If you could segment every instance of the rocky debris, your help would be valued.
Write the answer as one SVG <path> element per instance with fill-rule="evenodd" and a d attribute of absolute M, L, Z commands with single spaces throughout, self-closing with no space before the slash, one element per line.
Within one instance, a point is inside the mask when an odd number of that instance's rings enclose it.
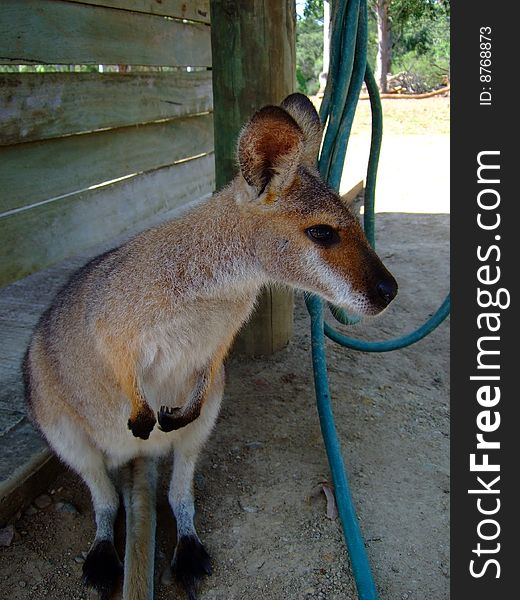
<path fill-rule="evenodd" d="M 44 509 L 48 507 L 52 504 L 52 500 L 50 496 L 46 494 L 42 494 L 34 500 L 34 504 L 39 510 Z"/>
<path fill-rule="evenodd" d="M 238 503 L 240 507 L 244 512 L 251 513 L 257 513 L 259 509 L 256 507 L 245 504 L 244 503 L 241 499 L 240 500 L 239 498 Z"/>
<path fill-rule="evenodd" d="M 203 474 L 201 473 L 195 473 L 194 478 L 194 486 L 197 491 L 203 491 L 206 485 L 206 480 Z"/>
<path fill-rule="evenodd" d="M 72 503 L 65 501 L 58 501 L 55 505 L 55 510 L 59 512 L 72 514 L 74 515 L 78 515 L 80 514 L 78 510 Z"/>
<path fill-rule="evenodd" d="M 252 450 L 262 448 L 264 444 L 262 442 L 258 441 L 251 441 L 244 443 L 245 447 Z"/>
<path fill-rule="evenodd" d="M 403 94 L 411 95 L 416 94 L 422 94 L 430 92 L 436 89 L 440 89 L 449 85 L 449 77 L 442 77 L 442 84 L 434 88 L 421 76 L 411 71 L 403 71 L 396 74 L 389 74 L 387 78 L 387 93 L 396 95 Z M 367 95 L 366 85 L 364 83 L 361 90 L 361 95 Z"/>
<path fill-rule="evenodd" d="M 160 581 L 162 585 L 167 586 L 171 586 L 173 583 L 173 576 L 172 572 L 171 567 L 168 563 L 163 570 L 161 576 Z"/>
<path fill-rule="evenodd" d="M 0 546 L 6 547 L 10 546 L 13 540 L 15 534 L 15 530 L 14 525 L 10 524 L 0 530 Z"/>

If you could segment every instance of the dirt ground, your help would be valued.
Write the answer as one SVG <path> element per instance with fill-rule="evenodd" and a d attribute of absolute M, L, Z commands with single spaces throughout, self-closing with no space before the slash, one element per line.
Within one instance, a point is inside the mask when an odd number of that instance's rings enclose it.
<path fill-rule="evenodd" d="M 309 321 L 301 295 L 297 296 L 294 338 L 286 349 L 271 357 L 251 361 L 235 357 L 230 360 L 225 398 L 218 424 L 198 466 L 195 484 L 199 534 L 213 558 L 214 573 L 201 584 L 198 599 L 239 600 L 305 599 L 350 600 L 357 599 L 339 521 L 327 519 L 325 496 L 309 499 L 318 482 L 330 479 L 315 407 L 310 350 Z M 447 322 L 426 339 L 410 348 L 385 354 L 360 354 L 328 343 L 329 371 L 335 415 L 357 509 L 381 600 L 445 600 L 449 596 L 449 328 Z M 39 500 L 43 508 L 32 507 L 15 522 L 15 536 L 10 546 L 0 549 L 0 598 L 15 600 L 49 598 L 59 600 L 90 598 L 80 583 L 82 561 L 95 532 L 89 499 L 83 484 L 72 473 L 64 473 L 49 486 L 48 497 Z M 448 289 L 449 215 L 417 213 L 395 211 L 377 215 L 378 251 L 400 284 L 399 296 L 382 317 L 349 329 L 351 334 L 374 340 L 402 334 L 423 322 L 439 305 Z M 170 580 L 167 566 L 172 555 L 175 539 L 173 519 L 169 515 L 163 487 L 160 497 L 156 569 L 156 600 L 185 597 Z M 419 187 L 421 174 L 412 154 L 407 159 Z"/>

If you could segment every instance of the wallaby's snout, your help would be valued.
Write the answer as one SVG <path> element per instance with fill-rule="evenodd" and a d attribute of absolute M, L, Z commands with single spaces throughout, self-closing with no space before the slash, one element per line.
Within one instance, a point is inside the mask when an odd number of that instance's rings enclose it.
<path fill-rule="evenodd" d="M 238 158 L 242 177 L 237 180 L 239 205 L 253 227 L 255 250 L 269 280 L 276 280 L 319 294 L 328 300 L 359 314 L 374 315 L 385 309 L 397 294 L 397 283 L 370 246 L 357 219 L 336 193 L 321 178 L 316 166 L 322 133 L 322 125 L 314 107 L 308 98 L 301 94 L 291 94 L 278 106 L 265 107 L 256 113 L 242 131 L 238 148 Z"/>
<path fill-rule="evenodd" d="M 366 241 L 367 247 L 365 251 L 367 257 L 364 266 L 366 273 L 363 290 L 363 283 L 358 288 L 359 292 L 364 295 L 366 300 L 360 308 L 359 312 L 369 315 L 376 315 L 383 311 L 393 300 L 397 296 L 398 285 L 395 279 L 385 266 L 377 255 L 368 245 L 368 241 Z"/>
<path fill-rule="evenodd" d="M 377 290 L 380 296 L 386 305 L 390 304 L 397 294 L 397 290 L 398 288 L 397 283 L 393 276 L 390 273 L 388 278 L 383 279 L 379 282 L 377 286 Z"/>

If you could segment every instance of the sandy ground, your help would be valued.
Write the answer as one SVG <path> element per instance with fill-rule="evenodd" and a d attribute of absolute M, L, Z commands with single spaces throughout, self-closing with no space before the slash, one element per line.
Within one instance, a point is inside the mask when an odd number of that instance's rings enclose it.
<path fill-rule="evenodd" d="M 376 212 L 397 212 L 435 214 L 450 213 L 450 156 L 449 119 L 450 97 L 434 97 L 422 100 L 383 100 L 383 141 L 380 155 L 376 196 Z M 358 106 L 348 146 L 341 188 L 343 194 L 365 178 L 370 146 L 370 111 L 369 102 L 363 100 Z"/>
<path fill-rule="evenodd" d="M 325 497 L 309 498 L 318 483 L 330 478 L 316 413 L 311 369 L 309 323 L 302 299 L 298 296 L 294 338 L 287 349 L 271 357 L 251 361 L 233 357 L 228 364 L 228 381 L 223 408 L 215 431 L 201 458 L 196 478 L 198 532 L 213 557 L 214 574 L 201 584 L 199 599 L 240 600 L 299 598 L 356 600 L 356 594 L 338 520 L 327 519 Z M 446 322 L 431 336 L 411 348 L 384 354 L 361 354 L 328 344 L 329 370 L 334 409 L 352 488 L 381 600 L 441 600 L 449 598 L 449 464 L 448 459 L 449 327 Z M 49 598 L 58 600 L 90 598 L 80 584 L 81 564 L 95 531 L 87 492 L 72 473 L 64 473 L 50 485 L 44 508 L 32 508 L 15 522 L 15 536 L 9 548 L 0 548 L 0 598 L 15 600 Z M 399 297 L 382 317 L 350 329 L 351 334 L 373 339 L 401 334 L 418 325 L 438 307 L 448 289 L 449 217 L 445 213 L 442 176 L 436 192 L 428 188 L 427 195 L 441 204 L 425 215 L 410 210 L 406 202 L 391 205 L 377 218 L 378 250 L 400 284 Z M 174 526 L 163 493 L 159 500 L 159 529 L 156 567 L 158 600 L 185 597 L 169 580 L 167 567 L 175 542 Z M 402 143 L 403 154 L 392 158 L 406 166 L 409 176 L 394 188 L 393 198 L 406 197 L 408 188 L 423 193 L 422 176 L 422 135 Z M 380 179 L 379 190 L 386 190 L 393 182 Z M 434 165 L 437 154 L 427 162 Z"/>

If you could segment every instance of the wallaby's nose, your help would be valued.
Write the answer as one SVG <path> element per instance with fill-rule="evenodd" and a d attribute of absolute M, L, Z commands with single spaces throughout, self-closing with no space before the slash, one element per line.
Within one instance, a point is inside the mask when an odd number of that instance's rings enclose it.
<path fill-rule="evenodd" d="M 397 293 L 398 288 L 397 283 L 393 277 L 389 277 L 391 278 L 381 280 L 377 285 L 377 290 L 380 296 L 384 301 L 388 305 L 395 297 Z"/>

